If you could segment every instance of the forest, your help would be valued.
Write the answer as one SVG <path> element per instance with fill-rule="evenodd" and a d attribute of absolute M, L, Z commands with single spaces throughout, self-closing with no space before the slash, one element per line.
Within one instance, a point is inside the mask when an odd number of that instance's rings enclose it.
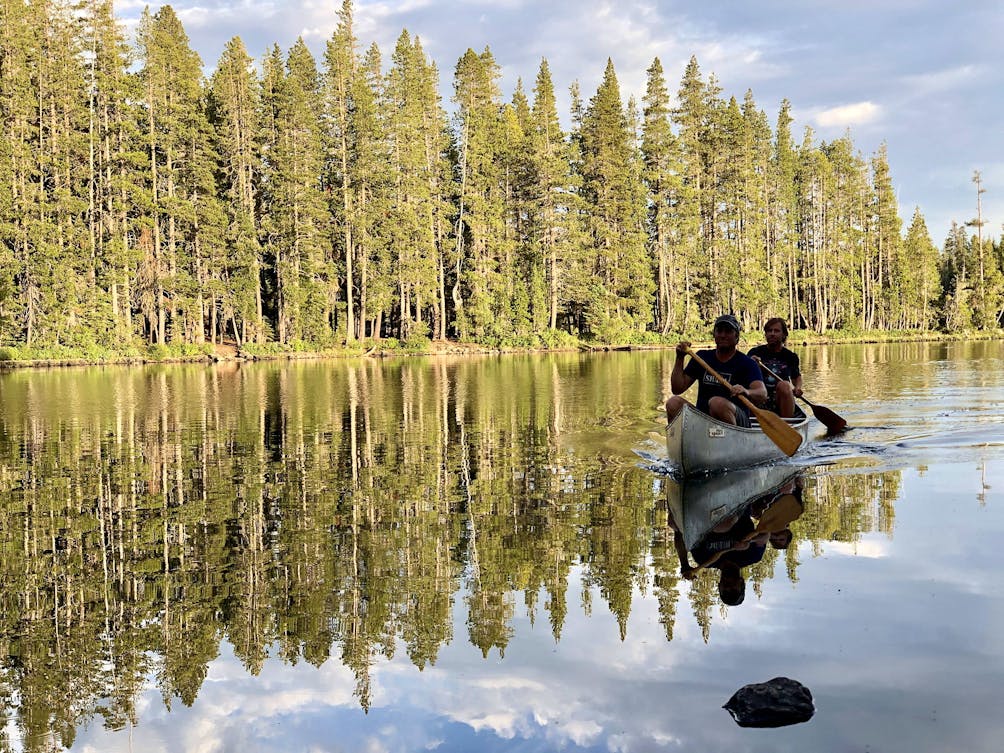
<path fill-rule="evenodd" d="M 99 360 L 113 354 L 194 354 L 226 342 L 249 354 L 368 347 L 380 342 L 420 349 L 436 339 L 499 347 L 557 348 L 578 343 L 659 343 L 700 331 L 718 314 L 729 310 L 755 330 L 768 316 L 783 315 L 795 329 L 822 332 L 997 330 L 1004 317 L 1004 242 L 984 236 L 980 173 L 974 173 L 974 220 L 953 226 L 939 249 L 932 240 L 919 207 L 906 224 L 899 215 L 885 144 L 866 159 L 848 135 L 820 143 L 811 129 L 793 136 L 790 101 L 781 101 L 773 123 L 748 90 L 740 103 L 691 59 L 674 94 L 658 57 L 651 62 L 642 99 L 623 97 L 612 60 L 588 100 L 574 80 L 569 85 L 570 112 L 561 113 L 547 60 L 506 99 L 499 87 L 500 66 L 489 49 L 467 51 L 452 68 L 452 97 L 443 102 L 440 71 L 417 37 L 403 30 L 388 58 L 354 36 L 352 0 L 343 0 L 336 29 L 318 60 L 300 38 L 285 51 L 276 44 L 254 59 L 238 37 L 231 38 L 209 76 L 172 7 L 144 11 L 133 39 L 128 38 L 110 0 L 3 0 L 0 23 L 0 361 L 76 353 Z"/>

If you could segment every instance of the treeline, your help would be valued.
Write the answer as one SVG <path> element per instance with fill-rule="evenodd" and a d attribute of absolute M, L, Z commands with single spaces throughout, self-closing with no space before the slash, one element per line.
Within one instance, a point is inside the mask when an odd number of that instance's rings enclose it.
<path fill-rule="evenodd" d="M 808 128 L 798 144 L 791 134 L 790 104 L 782 101 L 773 129 L 751 93 L 725 101 L 713 76 L 706 79 L 692 58 L 672 99 L 660 60 L 652 61 L 642 102 L 623 101 L 612 61 L 588 102 L 573 82 L 564 132 L 548 62 L 543 59 L 529 93 L 521 81 L 507 102 L 499 88 L 500 69 L 490 50 L 465 52 L 453 70 L 452 118 L 439 95 L 440 72 L 417 39 L 404 30 L 386 64 L 376 44 L 364 47 L 354 35 L 352 3 L 344 0 L 337 28 L 318 61 L 300 38 L 285 53 L 275 44 L 257 65 L 236 36 L 228 43 L 209 80 L 172 7 L 144 11 L 132 46 L 120 28 L 110 0 L 4 1 L 0 58 L 0 346 L 88 350 L 232 342 L 247 349 L 337 346 L 386 337 L 415 342 L 430 338 L 528 346 L 557 344 L 571 335 L 609 342 L 637 342 L 695 330 L 726 309 L 753 323 L 779 313 L 801 329 L 996 328 L 1004 310 L 1001 246 L 961 227 L 954 227 L 939 253 L 917 209 L 904 237 L 884 146 L 866 161 L 848 136 L 820 144 Z"/>
<path fill-rule="evenodd" d="M 632 416 L 660 386 L 658 369 L 639 381 L 638 358 L 604 359 L 562 354 L 527 362 L 472 359 L 349 363 L 333 379 L 331 367 L 315 363 L 208 369 L 197 367 L 8 374 L 4 381 L 6 408 L 0 420 L 0 690 L 4 721 L 0 744 L 8 750 L 16 736 L 25 752 L 72 746 L 76 729 L 99 715 L 110 730 L 139 724 L 145 690 L 156 686 L 168 707 L 195 704 L 210 667 L 228 645 L 250 675 L 272 662 L 339 662 L 353 671 L 358 702 L 369 707 L 371 670 L 399 653 L 420 670 L 435 664 L 448 643 L 467 646 L 485 656 L 506 654 L 522 611 L 560 642 L 571 617 L 604 605 L 606 630 L 629 636 L 639 591 L 659 601 L 659 621 L 669 641 L 679 621 L 697 625 L 707 640 L 721 620 L 716 574 L 707 572 L 685 586 L 666 519 L 667 488 L 658 488 L 651 471 L 623 458 L 624 448 L 599 449 L 586 437 L 612 403 Z M 784 552 L 772 550 L 746 573 L 751 587 L 744 610 L 775 573 L 797 580 L 801 541 L 856 541 L 864 531 L 890 531 L 900 473 L 896 471 L 858 476 L 820 476 L 806 485 L 804 516 L 793 525 L 797 543 Z"/>

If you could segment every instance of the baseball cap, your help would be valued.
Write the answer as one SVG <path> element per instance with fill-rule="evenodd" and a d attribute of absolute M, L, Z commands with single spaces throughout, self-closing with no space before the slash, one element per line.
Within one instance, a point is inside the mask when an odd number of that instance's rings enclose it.
<path fill-rule="evenodd" d="M 736 317 L 731 314 L 725 314 L 720 316 L 715 320 L 713 329 L 717 329 L 721 325 L 726 325 L 732 327 L 737 333 L 741 332 L 741 327 Z"/>

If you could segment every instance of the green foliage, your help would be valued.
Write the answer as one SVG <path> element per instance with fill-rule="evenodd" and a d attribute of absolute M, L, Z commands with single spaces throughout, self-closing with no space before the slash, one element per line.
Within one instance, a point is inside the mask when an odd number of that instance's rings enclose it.
<path fill-rule="evenodd" d="M 551 350 L 573 350 L 578 349 L 582 346 L 582 342 L 578 338 L 564 330 L 556 329 L 549 329 L 539 334 L 539 342 L 541 347 Z"/>
<path fill-rule="evenodd" d="M 213 353 L 212 345 L 204 344 L 178 343 L 158 344 L 147 346 L 144 356 L 146 360 L 153 361 L 187 360 L 210 357 Z"/>
<path fill-rule="evenodd" d="M 409 335 L 406 339 L 401 342 L 401 347 L 406 353 L 419 354 L 430 352 L 430 339 L 425 335 L 416 332 Z"/>

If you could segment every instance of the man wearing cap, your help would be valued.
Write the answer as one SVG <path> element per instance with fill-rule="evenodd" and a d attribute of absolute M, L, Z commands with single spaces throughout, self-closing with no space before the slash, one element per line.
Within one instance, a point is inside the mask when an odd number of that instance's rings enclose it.
<path fill-rule="evenodd" d="M 692 359 L 684 368 L 684 360 L 691 343 L 681 342 L 676 347 L 676 356 L 670 380 L 673 395 L 666 403 L 668 421 L 672 421 L 688 402 L 681 396 L 694 382 L 699 380 L 696 408 L 718 420 L 730 424 L 749 427 L 750 423 L 748 412 L 738 399 L 739 394 L 745 396 L 756 404 L 762 404 L 767 398 L 767 392 L 759 366 L 750 358 L 737 350 L 740 333 L 740 324 L 732 314 L 724 314 L 715 320 L 713 331 L 716 349 L 697 351 L 700 357 L 732 385 L 731 392 L 723 386 L 699 364 Z"/>

